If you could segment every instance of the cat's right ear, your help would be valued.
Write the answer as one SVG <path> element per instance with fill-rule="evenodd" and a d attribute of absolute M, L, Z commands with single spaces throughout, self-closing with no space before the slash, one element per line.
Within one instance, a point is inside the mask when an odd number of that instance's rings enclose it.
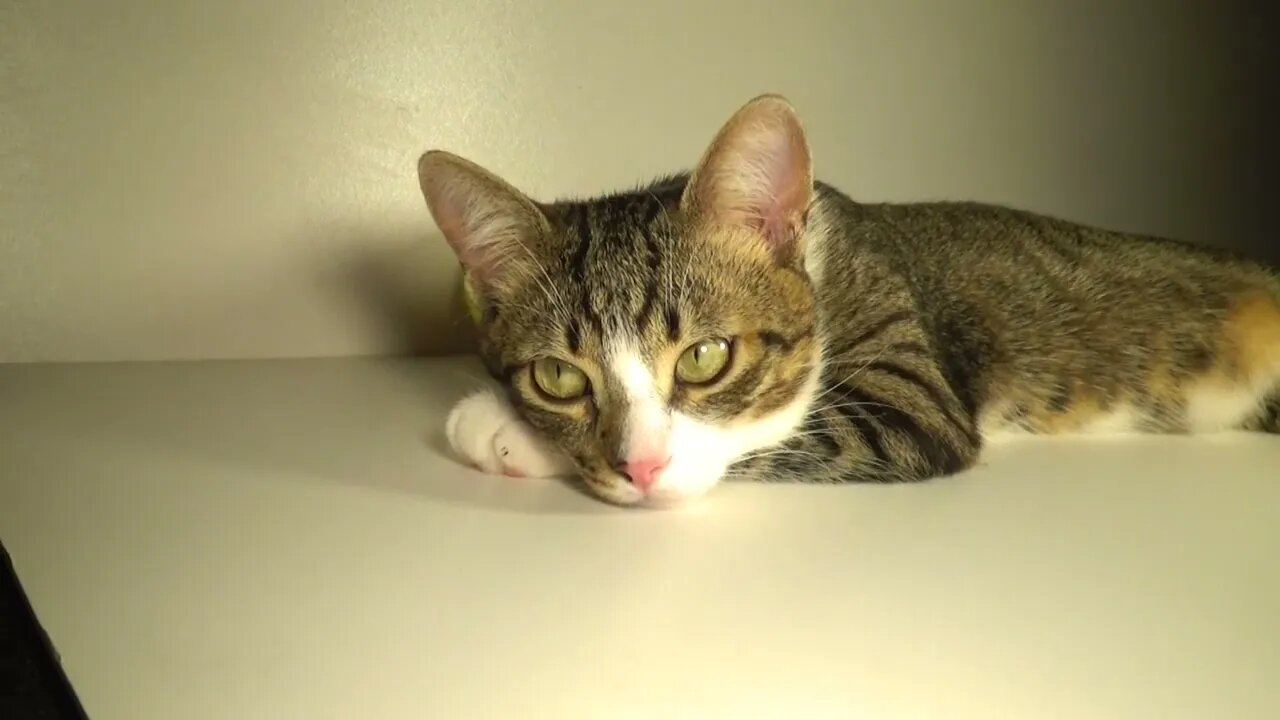
<path fill-rule="evenodd" d="M 511 281 L 513 272 L 530 261 L 527 240 L 548 230 L 548 221 L 535 202 L 501 179 L 478 165 L 451 153 L 435 150 L 423 154 L 418 164 L 420 186 L 429 211 L 469 277 L 483 293 L 491 292 Z"/>
<path fill-rule="evenodd" d="M 722 127 L 694 171 L 686 187 L 682 204 L 693 215 L 720 227 L 745 231 L 760 240 L 780 263 L 796 263 L 803 255 L 803 234 L 814 189 L 812 162 L 804 131 L 794 109 L 786 99 L 777 95 L 763 95 L 745 104 Z"/>

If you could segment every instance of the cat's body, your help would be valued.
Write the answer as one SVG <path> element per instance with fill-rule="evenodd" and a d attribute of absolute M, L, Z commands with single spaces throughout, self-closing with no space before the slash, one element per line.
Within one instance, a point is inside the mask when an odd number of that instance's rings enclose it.
<path fill-rule="evenodd" d="M 808 251 L 826 351 L 820 399 L 808 422 L 815 434 L 783 444 L 805 452 L 763 461 L 757 475 L 824 481 L 917 479 L 948 473 L 971 464 L 981 444 L 1020 433 L 1173 433 L 1244 429 L 1280 430 L 1280 280 L 1254 263 L 1172 241 L 1107 231 L 1021 211 L 975 203 L 861 205 L 820 183 L 814 211 L 823 234 Z M 824 439 L 826 427 L 845 445 L 852 444 L 887 462 L 880 477 Z"/>
<path fill-rule="evenodd" d="M 457 407 L 449 424 L 450 440 L 463 455 L 488 471 L 544 475 L 581 473 L 595 492 L 616 503 L 677 499 L 703 491 L 725 476 L 816 482 L 919 480 L 960 471 L 974 463 L 984 443 L 1015 433 L 1195 432 L 1240 429 L 1280 432 L 1280 278 L 1255 263 L 1171 241 L 1105 231 L 1015 210 L 973 203 L 862 205 L 811 178 L 803 136 L 784 102 L 766 97 L 746 106 L 725 128 L 692 176 L 675 176 L 630 193 L 545 205 L 505 197 L 512 189 L 451 157 L 424 158 L 423 188 L 442 228 L 487 297 L 480 352 L 509 393 L 473 395 Z M 572 374 L 574 393 L 561 400 L 539 389 L 547 367 Z M 695 351 L 721 369 L 705 380 L 689 352 Z M 498 203 L 468 209 L 472 194 Z M 505 243 L 502 255 L 475 253 Z"/>

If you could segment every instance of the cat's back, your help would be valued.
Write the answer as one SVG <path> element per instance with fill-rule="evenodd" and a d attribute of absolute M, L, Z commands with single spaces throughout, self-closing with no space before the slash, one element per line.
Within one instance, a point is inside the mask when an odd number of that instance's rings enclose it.
<path fill-rule="evenodd" d="M 1015 208 L 978 202 L 954 202 L 858 204 L 828 186 L 821 186 L 827 234 L 824 253 L 835 267 L 854 272 L 859 266 L 878 263 L 905 277 L 915 292 L 1017 304 L 1019 299 L 1043 299 L 1052 309 L 1062 311 L 1061 302 L 1073 305 L 1094 304 L 1154 311 L 1153 301 L 1187 310 L 1220 308 L 1234 293 L 1254 291 L 1272 294 L 1280 303 L 1280 273 L 1233 253 L 1166 238 L 1121 232 Z"/>
<path fill-rule="evenodd" d="M 1181 388 L 1197 378 L 1256 377 L 1264 385 L 1280 374 L 1280 281 L 1274 271 L 1244 258 L 1174 240 L 1124 233 L 1012 208 L 973 202 L 859 205 L 826 186 L 821 195 L 823 225 L 821 301 L 835 335 L 854 335 L 875 316 L 895 309 L 910 313 L 932 339 L 938 358 L 999 416 L 1031 411 L 1045 428 L 1063 426 L 1073 407 L 1104 406 L 1124 396 L 1140 406 L 1140 417 L 1166 429 L 1183 426 L 1183 421 L 1166 423 L 1164 405 L 1188 405 Z M 1192 414 L 1178 413 L 1191 427 L 1200 424 Z"/>
<path fill-rule="evenodd" d="M 1204 273 L 1255 279 L 1277 275 L 1253 260 L 1224 251 L 1168 238 L 1117 231 L 1059 217 L 995 204 L 969 201 L 864 204 L 854 202 L 835 189 L 825 185 L 820 188 L 823 205 L 834 210 L 831 228 L 846 242 L 874 249 L 887 257 L 928 267 L 960 266 L 969 271 L 1024 271 L 1091 270 L 1113 274 L 1168 275 Z"/>

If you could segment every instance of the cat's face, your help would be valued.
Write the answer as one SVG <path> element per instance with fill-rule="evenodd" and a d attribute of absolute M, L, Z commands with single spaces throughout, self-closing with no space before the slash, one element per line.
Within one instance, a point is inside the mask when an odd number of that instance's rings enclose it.
<path fill-rule="evenodd" d="M 820 368 L 812 289 L 803 268 L 803 230 L 812 187 L 807 146 L 789 105 L 771 96 L 749 103 L 726 125 L 690 179 L 676 178 L 640 191 L 576 203 L 538 204 L 466 160 L 438 152 L 425 155 L 420 170 L 429 206 L 477 288 L 485 314 L 480 330 L 480 352 L 494 375 L 503 381 L 522 416 L 573 460 L 587 486 L 604 499 L 623 504 L 678 501 L 706 491 L 726 476 L 734 463 L 782 441 L 800 424 L 813 396 Z"/>
<path fill-rule="evenodd" d="M 631 199 L 547 208 L 547 235 L 529 246 L 549 248 L 536 258 L 543 269 L 509 292 L 489 301 L 489 318 L 481 330 L 481 352 L 510 387 L 513 400 L 525 418 L 573 459 L 591 488 L 617 502 L 676 500 L 705 491 L 722 478 L 733 461 L 784 438 L 799 421 L 813 390 L 816 345 L 813 333 L 813 301 L 807 277 L 790 266 L 780 265 L 761 247 L 692 223 L 654 197 L 640 196 Z"/>

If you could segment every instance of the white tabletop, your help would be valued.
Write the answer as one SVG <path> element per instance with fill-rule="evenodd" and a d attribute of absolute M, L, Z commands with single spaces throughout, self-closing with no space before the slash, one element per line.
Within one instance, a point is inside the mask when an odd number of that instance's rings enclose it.
<path fill-rule="evenodd" d="M 441 450 L 440 427 L 449 403 L 477 382 L 470 361 L 332 361 L 0 367 L 0 536 L 90 715 L 97 720 L 476 718 L 1072 718 L 1280 718 L 1280 439 L 1273 436 L 1034 441 L 994 449 L 978 470 L 950 479 L 904 486 L 726 484 L 691 506 L 669 511 L 622 510 L 600 504 L 559 483 L 484 477 L 461 468 Z"/>

